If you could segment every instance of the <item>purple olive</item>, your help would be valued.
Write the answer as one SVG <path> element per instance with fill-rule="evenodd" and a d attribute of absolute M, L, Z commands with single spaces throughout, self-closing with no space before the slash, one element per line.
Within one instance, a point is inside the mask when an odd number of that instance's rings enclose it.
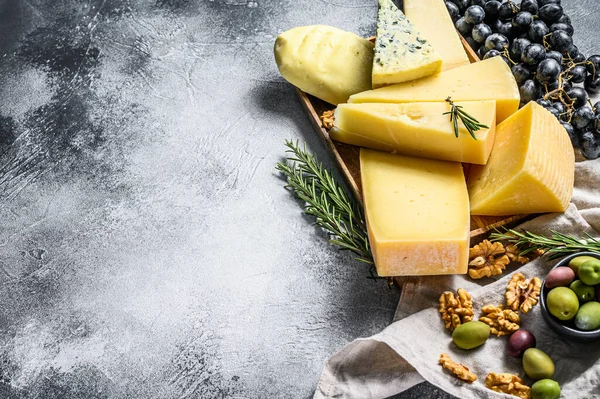
<path fill-rule="evenodd" d="M 545 283 L 546 288 L 552 288 L 560 286 L 568 286 L 575 278 L 575 272 L 569 267 L 565 266 L 561 266 L 555 268 L 550 271 L 546 278 Z"/>
<path fill-rule="evenodd" d="M 527 349 L 536 347 L 536 340 L 533 334 L 527 330 L 521 329 L 513 333 L 510 337 L 507 343 L 507 352 L 511 357 L 520 358 Z"/>

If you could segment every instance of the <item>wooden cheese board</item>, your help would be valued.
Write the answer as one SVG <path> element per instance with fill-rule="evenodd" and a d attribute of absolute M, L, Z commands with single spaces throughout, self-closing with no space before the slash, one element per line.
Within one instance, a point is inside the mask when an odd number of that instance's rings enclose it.
<path fill-rule="evenodd" d="M 320 117 L 324 112 L 334 109 L 333 105 L 312 96 L 296 88 L 301 103 L 317 134 L 322 140 L 329 153 L 332 157 L 357 201 L 362 205 L 362 199 L 359 156 L 359 147 L 338 142 L 331 139 L 327 131 L 323 126 Z M 491 231 L 499 227 L 512 227 L 537 215 L 514 215 L 512 216 L 471 216 L 471 243 L 476 243 L 487 237 Z M 465 40 L 461 37 L 462 44 L 471 62 L 478 62 L 479 58 Z M 465 174 L 469 173 L 469 164 L 464 164 Z M 374 37 L 368 39 L 374 41 Z"/>

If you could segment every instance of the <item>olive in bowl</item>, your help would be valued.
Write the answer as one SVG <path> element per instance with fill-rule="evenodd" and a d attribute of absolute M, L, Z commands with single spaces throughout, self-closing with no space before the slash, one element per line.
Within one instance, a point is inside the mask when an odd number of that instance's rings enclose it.
<path fill-rule="evenodd" d="M 573 341 L 588 342 L 600 340 L 600 298 L 594 294 L 600 292 L 600 284 L 592 285 L 586 283 L 594 283 L 596 273 L 600 268 L 600 254 L 589 252 L 581 252 L 565 257 L 550 270 L 543 282 L 540 295 L 540 302 L 543 318 L 553 331 L 562 337 Z M 568 272 L 567 267 L 572 269 L 574 273 Z"/>

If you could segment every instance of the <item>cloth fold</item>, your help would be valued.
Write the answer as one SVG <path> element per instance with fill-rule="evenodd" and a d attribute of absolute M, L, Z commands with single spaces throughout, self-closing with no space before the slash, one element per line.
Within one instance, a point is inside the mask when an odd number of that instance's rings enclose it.
<path fill-rule="evenodd" d="M 507 338 L 491 336 L 483 346 L 469 351 L 461 350 L 453 346 L 450 333 L 444 329 L 437 309 L 440 294 L 446 290 L 456 291 L 460 287 L 465 288 L 472 296 L 476 315 L 480 314 L 481 307 L 488 304 L 503 304 L 505 288 L 513 273 L 518 270 L 528 278 L 535 276 L 543 278 L 557 261 L 548 261 L 545 256 L 523 266 L 510 268 L 497 279 L 472 280 L 466 276 L 438 276 L 409 278 L 404 283 L 394 322 L 380 333 L 368 338 L 358 339 L 348 344 L 328 360 L 317 386 L 314 398 L 384 398 L 401 392 L 425 380 L 445 391 L 462 399 L 489 398 L 509 398 L 514 396 L 497 393 L 485 388 L 485 377 L 490 372 L 509 372 L 524 377 L 521 360 L 509 357 L 505 349 Z M 522 317 L 521 327 L 531 331 L 537 339 L 537 347 L 545 352 L 553 359 L 556 369 L 554 377 L 561 386 L 563 398 L 600 398 L 600 343 L 578 343 L 565 340 L 553 332 L 545 323 L 539 305 Z M 522 224 L 517 228 L 547 235 L 551 229 L 570 235 L 581 236 L 586 232 L 595 237 L 600 236 L 600 160 L 578 162 L 575 171 L 575 186 L 571 205 L 565 213 L 544 215 Z M 474 384 L 463 383 L 442 369 L 438 364 L 439 355 L 445 351 L 453 360 L 465 364 L 479 377 Z"/>

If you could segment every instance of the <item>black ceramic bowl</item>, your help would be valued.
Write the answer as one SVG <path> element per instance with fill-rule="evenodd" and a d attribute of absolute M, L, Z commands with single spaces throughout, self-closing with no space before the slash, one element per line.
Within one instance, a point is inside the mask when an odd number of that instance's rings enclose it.
<path fill-rule="evenodd" d="M 573 341 L 588 342 L 600 340 L 600 329 L 587 331 L 577 330 L 573 323 L 573 320 L 567 321 L 561 321 L 549 313 L 546 302 L 547 293 L 551 290 L 545 287 L 545 279 L 544 279 L 540 295 L 540 302 L 543 317 L 546 323 L 560 336 Z M 585 255 L 594 257 L 600 259 L 600 254 L 589 252 L 580 252 L 566 257 L 556 264 L 554 268 L 561 266 L 568 266 L 570 260 L 576 257 Z"/>

